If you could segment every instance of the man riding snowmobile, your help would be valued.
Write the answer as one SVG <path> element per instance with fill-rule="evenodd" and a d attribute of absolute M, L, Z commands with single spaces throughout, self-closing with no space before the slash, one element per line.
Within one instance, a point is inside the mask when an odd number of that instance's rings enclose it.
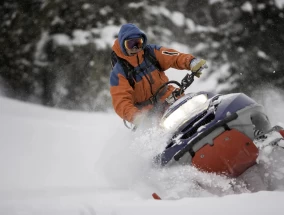
<path fill-rule="evenodd" d="M 169 80 L 164 71 L 170 68 L 173 68 L 181 70 L 191 70 L 196 77 L 200 77 L 201 71 L 205 68 L 207 68 L 206 61 L 202 59 L 198 59 L 192 55 L 179 52 L 173 49 L 151 44 L 152 45 L 147 45 L 147 36 L 138 27 L 133 24 L 123 24 L 120 30 L 118 36 L 113 45 L 112 61 L 113 67 L 110 77 L 110 91 L 112 99 L 112 103 L 115 111 L 121 118 L 136 125 L 140 123 L 143 119 L 142 112 L 153 109 L 153 107 L 159 105 L 161 106 L 171 104 L 176 98 L 174 93 L 175 87 L 171 85 L 168 85 L 162 89 L 158 89 Z"/>

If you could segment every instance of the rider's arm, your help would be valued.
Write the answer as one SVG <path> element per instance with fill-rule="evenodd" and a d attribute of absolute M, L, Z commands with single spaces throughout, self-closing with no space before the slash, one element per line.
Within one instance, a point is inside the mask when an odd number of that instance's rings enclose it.
<path fill-rule="evenodd" d="M 170 68 L 173 68 L 181 70 L 190 70 L 190 62 L 195 58 L 193 55 L 189 54 L 182 53 L 177 51 L 176 50 L 163 47 L 159 48 L 161 49 L 154 49 L 154 50 L 156 57 L 164 71 Z"/>
<path fill-rule="evenodd" d="M 122 74 L 113 72 L 111 73 L 110 82 L 111 86 L 110 88 L 110 92 L 112 99 L 112 103 L 115 111 L 121 118 L 126 120 L 130 122 L 133 122 L 135 116 L 141 112 L 138 108 L 134 106 L 134 95 L 133 97 L 134 92 L 133 88 L 130 85 L 128 81 Z"/>

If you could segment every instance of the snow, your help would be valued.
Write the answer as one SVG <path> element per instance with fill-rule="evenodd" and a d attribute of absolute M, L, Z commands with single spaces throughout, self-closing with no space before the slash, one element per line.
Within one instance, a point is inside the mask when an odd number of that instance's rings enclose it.
<path fill-rule="evenodd" d="M 69 214 L 118 214 L 124 215 L 141 214 L 168 214 L 179 213 L 216 214 L 281 214 L 284 209 L 282 202 L 284 195 L 283 189 L 279 186 L 273 191 L 263 191 L 252 193 L 237 181 L 220 176 L 199 172 L 196 168 L 180 166 L 175 168 L 158 169 L 151 164 L 151 158 L 164 147 L 164 142 L 167 137 L 160 130 L 152 129 L 142 134 L 140 130 L 134 133 L 126 129 L 121 120 L 113 113 L 88 113 L 53 109 L 0 97 L 0 171 L 1 175 L 0 184 L 0 214 L 10 215 L 23 214 Z M 276 160 L 268 159 L 268 155 L 274 151 L 267 148 L 259 159 L 271 166 Z M 280 180 L 284 173 L 283 165 L 273 172 L 276 179 Z M 164 200 L 158 201 L 151 198 L 152 192 L 157 192 Z M 238 193 L 231 188 L 232 182 L 238 189 Z M 283 120 L 283 114 L 278 120 Z"/>
<path fill-rule="evenodd" d="M 209 0 L 209 4 L 214 4 L 220 2 L 224 2 L 224 0 Z"/>
<path fill-rule="evenodd" d="M 64 34 L 56 34 L 52 36 L 57 46 L 58 45 L 63 46 L 67 46 L 67 47 L 71 45 L 70 37 Z"/>
<path fill-rule="evenodd" d="M 252 13 L 253 11 L 253 7 L 251 3 L 250 2 L 246 2 L 241 6 L 243 7 L 241 7 L 243 11 L 244 11 Z"/>
<path fill-rule="evenodd" d="M 80 45 L 84 46 L 82 45 L 87 45 L 91 36 L 90 33 L 90 32 L 77 29 L 78 30 L 74 30 L 72 34 L 73 38 L 74 38 L 72 42 L 75 44 L 80 46 Z"/>
<path fill-rule="evenodd" d="M 185 20 L 185 23 L 188 29 L 190 29 L 190 31 L 194 31 L 196 27 L 196 26 L 193 20 L 188 18 Z"/>
<path fill-rule="evenodd" d="M 54 34 L 52 37 L 56 45 L 62 46 L 66 46 L 72 49 L 73 45 L 78 46 L 86 45 L 90 42 L 91 42 L 95 43 L 98 49 L 104 49 L 112 46 L 115 38 L 118 32 L 120 27 L 119 26 L 111 25 L 106 25 L 108 26 L 104 26 L 101 28 L 94 28 L 88 31 L 79 29 L 74 30 L 72 34 L 72 38 L 71 39 L 68 35 L 62 34 Z"/>
<path fill-rule="evenodd" d="M 100 31 L 100 38 L 95 40 L 95 43 L 98 45 L 99 49 L 101 45 L 104 48 L 108 47 L 106 46 L 112 47 L 112 44 L 113 46 L 115 36 L 118 35 L 118 34 L 120 27 L 121 26 L 109 25 L 98 30 L 99 33 Z M 103 44 L 105 45 L 102 45 Z"/>
<path fill-rule="evenodd" d="M 137 9 L 138 8 L 142 8 L 144 4 L 143 2 L 138 2 L 140 3 L 131 3 L 127 6 L 129 6 L 129 8 L 133 8 Z"/>
<path fill-rule="evenodd" d="M 174 24 L 179 27 L 180 27 L 184 26 L 185 22 L 185 18 L 183 14 L 180 12 L 174 11 L 172 14 L 171 19 Z"/>
<path fill-rule="evenodd" d="M 162 6 L 151 6 L 149 9 L 150 14 L 160 14 L 168 18 L 170 18 L 172 13 L 171 12 L 171 11 L 166 8 Z"/>
<path fill-rule="evenodd" d="M 91 8 L 91 5 L 87 3 L 85 3 L 82 5 L 82 9 L 86 10 Z"/>
<path fill-rule="evenodd" d="M 269 58 L 269 56 L 264 52 L 260 50 L 258 50 L 257 55 L 258 57 L 268 60 Z"/>
<path fill-rule="evenodd" d="M 281 10 L 284 6 L 284 0 L 275 0 L 276 4 L 276 6 L 280 8 Z"/>

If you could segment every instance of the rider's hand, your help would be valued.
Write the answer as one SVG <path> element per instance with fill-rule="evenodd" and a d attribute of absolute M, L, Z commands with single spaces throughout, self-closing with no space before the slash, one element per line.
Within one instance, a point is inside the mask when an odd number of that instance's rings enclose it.
<path fill-rule="evenodd" d="M 191 61 L 190 65 L 190 69 L 195 76 L 199 78 L 200 77 L 202 73 L 201 72 L 202 70 L 208 68 L 207 63 L 206 65 L 206 60 L 202 59 L 199 59 L 195 58 Z"/>
<path fill-rule="evenodd" d="M 143 122 L 145 118 L 145 114 L 140 113 L 136 115 L 135 115 L 134 119 L 132 123 L 136 126 L 138 126 L 143 123 Z"/>

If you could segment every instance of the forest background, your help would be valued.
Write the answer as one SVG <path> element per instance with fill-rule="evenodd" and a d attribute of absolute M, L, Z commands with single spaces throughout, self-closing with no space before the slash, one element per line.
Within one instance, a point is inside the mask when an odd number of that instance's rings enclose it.
<path fill-rule="evenodd" d="M 178 43 L 180 47 L 187 47 L 189 52 L 208 61 L 209 66 L 205 79 L 216 78 L 219 87 L 215 89 L 218 93 L 243 92 L 251 96 L 255 89 L 265 89 L 274 88 L 284 91 L 284 0 L 235 0 L 231 1 L 221 0 L 201 0 L 179 1 L 165 0 L 161 1 L 147 0 L 137 1 L 117 0 L 6 0 L 0 3 L 0 95 L 52 107 L 75 110 L 92 111 L 103 111 L 111 107 L 111 100 L 109 92 L 109 77 L 111 69 L 110 56 L 112 43 L 116 37 L 121 25 L 128 22 L 134 23 L 147 34 L 149 42 L 167 46 L 173 46 Z"/>

